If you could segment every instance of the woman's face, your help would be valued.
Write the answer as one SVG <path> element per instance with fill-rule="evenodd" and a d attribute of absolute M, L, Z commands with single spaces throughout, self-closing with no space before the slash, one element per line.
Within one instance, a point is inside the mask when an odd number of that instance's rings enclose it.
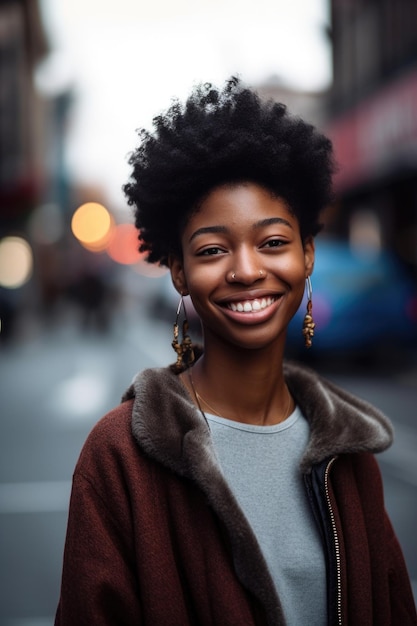
<path fill-rule="evenodd" d="M 284 201 L 274 196 L 262 187 L 252 183 L 218 186 L 206 196 L 199 208 L 189 219 L 182 234 L 183 257 L 171 259 L 170 267 L 173 281 L 177 290 L 185 295 L 189 293 L 203 325 L 205 344 L 211 340 L 220 340 L 241 348 L 260 349 L 277 342 L 283 345 L 288 324 L 300 305 L 304 291 L 306 277 L 311 274 L 314 260 L 314 246 L 312 238 L 303 244 L 296 217 L 290 213 Z"/>

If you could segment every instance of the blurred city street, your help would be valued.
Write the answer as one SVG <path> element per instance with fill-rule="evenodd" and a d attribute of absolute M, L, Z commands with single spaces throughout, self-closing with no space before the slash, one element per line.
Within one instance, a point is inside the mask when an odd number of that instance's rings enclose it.
<path fill-rule="evenodd" d="M 312 363 L 328 378 L 379 407 L 393 420 L 396 436 L 394 446 L 379 457 L 384 480 L 387 508 L 405 555 L 417 599 L 417 31 L 417 4 L 406 0 L 370 0 L 366 3 L 329 0 L 263 0 L 255 4 L 232 0 L 171 3 L 163 0 L 150 3 L 125 0 L 117 4 L 71 0 L 10 0 L 0 3 L 0 46 L 2 75 L 0 113 L 0 626 L 52 626 L 58 598 L 72 473 L 85 438 L 97 420 L 118 403 L 134 375 L 145 367 L 163 366 L 175 360 L 171 342 L 177 295 L 159 267 L 150 268 L 139 252 L 133 216 L 122 189 L 131 174 L 129 156 L 139 140 L 136 129 L 151 128 L 151 120 L 175 98 L 183 99 L 197 83 L 222 83 L 237 75 L 262 98 L 284 103 L 291 113 L 310 122 L 331 139 L 338 167 L 334 179 L 335 199 L 323 212 L 324 241 L 317 245 L 314 279 L 314 303 L 317 328 L 312 354 L 306 355 L 299 336 L 306 306 L 301 307 L 288 331 L 289 353 Z M 201 46 L 209 31 L 210 46 Z"/>
<path fill-rule="evenodd" d="M 26 340 L 2 347 L 0 354 L 0 385 L 2 404 L 0 450 L 0 526 L 1 548 L 0 571 L 0 626 L 51 626 L 59 592 L 62 555 L 72 472 L 85 437 L 97 419 L 118 402 L 122 393 L 138 369 L 172 363 L 171 324 L 150 318 L 147 311 L 139 304 L 117 315 L 109 333 L 102 333 L 93 329 L 81 331 L 74 318 L 69 315 L 45 328 L 36 327 Z M 385 482 L 387 507 L 403 548 L 415 589 L 417 578 L 417 537 L 414 529 L 417 516 L 417 428 L 414 417 L 417 401 L 416 368 L 412 366 L 398 373 L 376 375 L 339 367 L 325 373 L 348 389 L 370 400 L 390 415 L 396 427 L 396 444 L 380 457 Z"/>
<path fill-rule="evenodd" d="M 92 330 L 81 333 L 75 317 L 61 321 L 24 342 L 1 348 L 0 359 L 1 426 L 0 449 L 0 582 L 0 626 L 44 626 L 52 624 L 59 591 L 61 561 L 72 472 L 84 440 L 96 420 L 120 401 L 121 395 L 137 371 L 143 368 L 171 362 L 171 330 L 169 324 L 148 321 L 139 310 L 135 320 L 120 316 L 108 335 Z"/>

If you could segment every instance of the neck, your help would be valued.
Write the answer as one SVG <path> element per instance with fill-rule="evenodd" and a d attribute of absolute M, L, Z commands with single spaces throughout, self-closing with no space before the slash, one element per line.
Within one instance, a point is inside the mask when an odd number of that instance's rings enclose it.
<path fill-rule="evenodd" d="M 222 354 L 218 355 L 215 350 L 209 348 L 193 367 L 192 376 L 195 391 L 199 396 L 198 400 L 203 411 L 214 413 L 230 419 L 246 423 L 259 424 L 269 424 L 276 423 L 285 420 L 292 408 L 293 403 L 285 382 L 282 369 L 283 355 L 279 350 L 222 350 Z"/>

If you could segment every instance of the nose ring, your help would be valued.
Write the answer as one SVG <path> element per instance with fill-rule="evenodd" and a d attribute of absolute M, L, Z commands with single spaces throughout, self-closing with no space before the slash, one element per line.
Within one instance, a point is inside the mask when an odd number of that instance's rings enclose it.
<path fill-rule="evenodd" d="M 261 268 L 259 271 L 259 277 L 264 277 L 265 275 L 264 271 Z M 234 280 L 236 280 L 236 272 L 234 271 L 232 271 L 231 275 L 231 279 Z"/>

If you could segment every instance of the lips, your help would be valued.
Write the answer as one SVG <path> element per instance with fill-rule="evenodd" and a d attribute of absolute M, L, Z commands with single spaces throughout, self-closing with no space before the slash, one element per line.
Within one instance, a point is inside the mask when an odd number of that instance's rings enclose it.
<path fill-rule="evenodd" d="M 262 297 L 264 298 L 259 298 L 235 302 L 231 302 L 227 303 L 227 308 L 235 312 L 251 313 L 260 311 L 265 309 L 270 306 L 276 301 L 276 297 Z"/>

